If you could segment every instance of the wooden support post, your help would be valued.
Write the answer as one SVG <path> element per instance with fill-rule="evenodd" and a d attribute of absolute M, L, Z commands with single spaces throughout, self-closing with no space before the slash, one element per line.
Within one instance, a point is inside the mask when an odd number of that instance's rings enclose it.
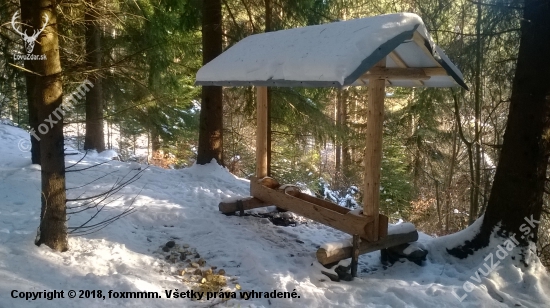
<path fill-rule="evenodd" d="M 357 277 L 358 262 L 359 252 L 360 237 L 356 234 L 353 235 L 352 244 L 352 256 L 351 269 L 351 273 L 352 277 Z"/>
<path fill-rule="evenodd" d="M 366 132 L 367 136 L 365 158 L 364 191 L 363 206 L 363 214 L 374 218 L 374 222 L 372 226 L 372 237 L 376 242 L 379 237 L 379 202 L 380 174 L 382 154 L 382 141 L 384 114 L 385 79 L 371 78 L 369 84 L 367 118 L 367 128 Z M 385 58 L 377 63 L 374 67 L 385 68 Z"/>
<path fill-rule="evenodd" d="M 268 116 L 267 95 L 267 87 L 257 86 L 257 121 L 256 144 L 256 177 L 262 178 L 267 176 L 268 153 L 267 152 L 267 133 Z"/>

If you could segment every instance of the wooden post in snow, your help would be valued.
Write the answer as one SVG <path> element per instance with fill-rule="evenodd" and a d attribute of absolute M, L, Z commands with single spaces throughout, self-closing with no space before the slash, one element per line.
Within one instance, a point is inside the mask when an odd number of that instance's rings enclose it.
<path fill-rule="evenodd" d="M 267 129 L 268 117 L 267 94 L 267 87 L 261 86 L 257 86 L 257 121 L 256 144 L 256 177 L 260 179 L 267 176 L 267 166 L 268 162 L 267 149 Z"/>
<path fill-rule="evenodd" d="M 365 162 L 363 210 L 363 214 L 374 218 L 372 230 L 372 238 L 377 242 L 379 235 L 379 204 L 380 174 L 382 154 L 382 142 L 384 111 L 385 85 L 385 79 L 380 79 L 376 78 L 369 78 L 368 102 L 367 119 Z M 385 68 L 386 63 L 385 58 L 375 65 L 375 68 Z"/>

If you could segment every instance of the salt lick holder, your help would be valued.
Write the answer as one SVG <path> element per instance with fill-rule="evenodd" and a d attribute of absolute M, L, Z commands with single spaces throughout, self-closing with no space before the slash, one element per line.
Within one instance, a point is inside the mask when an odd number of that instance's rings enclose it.
<path fill-rule="evenodd" d="M 462 74 L 439 47 L 434 44 L 420 17 L 410 13 L 400 13 L 365 18 L 254 35 L 247 37 L 201 68 L 197 74 L 196 84 L 204 86 L 255 86 L 257 103 L 256 158 L 256 176 L 250 180 L 251 197 L 233 202 L 223 202 L 219 204 L 220 212 L 227 214 L 239 211 L 242 216 L 245 210 L 274 205 L 352 235 L 352 240 L 336 245 L 324 245 L 315 253 L 320 264 L 327 266 L 347 258 L 352 258 L 351 269 L 352 276 L 356 278 L 359 255 L 416 241 L 419 235 L 414 227 L 388 233 L 388 217 L 379 213 L 380 193 L 380 178 L 384 113 L 384 102 L 387 87 L 451 87 L 460 86 L 467 89 Z M 268 117 L 267 90 L 268 86 L 283 87 L 326 87 L 345 88 L 351 86 L 368 86 L 368 94 L 363 211 L 353 211 L 280 185 L 277 181 L 268 177 L 267 129 Z"/>

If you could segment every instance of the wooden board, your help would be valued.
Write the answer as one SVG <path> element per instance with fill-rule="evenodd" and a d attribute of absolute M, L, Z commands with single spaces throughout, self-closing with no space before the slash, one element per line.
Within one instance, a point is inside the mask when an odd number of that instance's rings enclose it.
<path fill-rule="evenodd" d="M 270 206 L 270 204 L 267 204 L 260 200 L 253 197 L 249 197 L 247 198 L 243 198 L 241 201 L 243 205 L 243 210 L 248 210 L 263 207 Z M 220 202 L 219 205 L 219 211 L 220 211 L 225 214 L 230 214 L 240 210 L 238 207 L 236 200 L 235 202 Z"/>
<path fill-rule="evenodd" d="M 406 243 L 414 242 L 418 240 L 418 234 L 417 230 L 412 232 L 403 234 L 392 234 L 383 239 L 376 242 L 367 242 L 362 240 L 359 246 L 359 254 L 363 254 L 395 246 Z M 324 265 L 329 264 L 352 257 L 352 246 L 350 242 L 349 246 L 328 251 L 322 248 L 318 249 L 316 254 L 318 262 Z"/>
<path fill-rule="evenodd" d="M 268 140 L 267 136 L 268 116 L 267 87 L 257 87 L 257 120 L 256 143 L 256 175 L 259 179 L 267 176 L 268 164 L 267 142 Z"/>
<path fill-rule="evenodd" d="M 261 185 L 256 178 L 251 178 L 251 195 L 265 203 L 273 204 L 285 210 L 290 211 L 349 234 L 356 234 L 368 241 L 373 241 L 370 230 L 372 230 L 373 217 L 355 213 L 349 210 L 334 204 L 312 197 L 301 199 L 301 195 L 295 196 L 273 189 Z"/>

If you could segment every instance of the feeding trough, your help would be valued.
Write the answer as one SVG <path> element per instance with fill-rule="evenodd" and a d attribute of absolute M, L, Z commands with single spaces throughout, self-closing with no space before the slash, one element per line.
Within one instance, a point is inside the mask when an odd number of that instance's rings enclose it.
<path fill-rule="evenodd" d="M 328 264 L 351 256 L 356 269 L 358 254 L 395 246 L 417 240 L 418 235 L 415 229 L 388 233 L 388 218 L 379 213 L 379 198 L 385 89 L 392 86 L 405 87 L 451 87 L 460 86 L 467 89 L 461 73 L 440 48 L 434 44 L 420 17 L 410 13 L 399 13 L 253 35 L 244 39 L 201 68 L 197 74 L 196 84 L 206 86 L 255 86 L 257 91 L 256 176 L 250 180 L 251 197 L 237 202 L 222 202 L 219 207 L 221 212 L 228 213 L 273 205 L 335 228 L 353 236 L 353 241 L 343 245 L 331 245 L 319 249 L 317 256 L 320 263 Z M 331 87 L 368 86 L 368 100 L 363 199 L 363 211 L 351 211 L 332 203 L 302 193 L 297 190 L 283 186 L 268 177 L 267 132 L 268 115 L 267 90 L 268 86 L 283 87 Z"/>

